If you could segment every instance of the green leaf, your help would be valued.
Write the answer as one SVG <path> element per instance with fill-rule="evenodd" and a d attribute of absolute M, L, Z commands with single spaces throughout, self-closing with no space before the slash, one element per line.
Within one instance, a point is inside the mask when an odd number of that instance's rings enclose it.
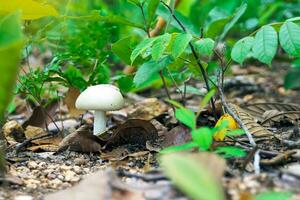
<path fill-rule="evenodd" d="M 123 61 L 128 65 L 132 64 L 131 63 L 130 56 L 132 51 L 131 46 L 131 37 L 127 37 L 118 41 L 112 45 L 112 51 Z"/>
<path fill-rule="evenodd" d="M 242 129 L 234 129 L 236 130 L 231 130 L 226 132 L 226 136 L 239 136 L 245 134 L 245 131 Z"/>
<path fill-rule="evenodd" d="M 159 4 L 160 0 L 150 0 L 147 10 L 148 10 L 148 26 L 150 26 L 155 15 L 157 8 Z"/>
<path fill-rule="evenodd" d="M 267 191 L 263 192 L 255 196 L 254 200 L 290 200 L 292 196 L 292 193 L 288 192 L 280 192 L 270 191 Z"/>
<path fill-rule="evenodd" d="M 176 109 L 175 113 L 175 117 L 181 122 L 190 128 L 193 129 L 197 126 L 196 125 L 195 119 L 196 117 L 194 112 L 188 109 L 184 108 L 178 108 L 180 109 Z"/>
<path fill-rule="evenodd" d="M 228 32 L 235 24 L 245 12 L 247 8 L 247 3 L 243 3 L 239 8 L 237 8 L 236 12 L 233 14 L 232 18 L 229 23 L 225 26 L 223 31 L 222 34 L 221 34 L 219 39 L 221 40 L 225 37 Z"/>
<path fill-rule="evenodd" d="M 177 35 L 172 44 L 171 51 L 171 55 L 172 53 L 173 58 L 177 58 L 179 56 L 184 52 L 187 47 L 189 43 L 192 39 L 192 35 L 188 33 L 181 33 Z"/>
<path fill-rule="evenodd" d="M 15 84 L 16 77 L 18 72 L 21 55 L 21 51 L 23 46 L 23 37 L 21 27 L 21 16 L 19 12 L 16 12 L 0 18 L 0 61 L 1 59 L 0 66 L 0 72 L 1 70 L 0 77 L 0 121 L 1 121 L 7 106 L 10 102 L 12 97 Z"/>
<path fill-rule="evenodd" d="M 221 34 L 223 30 L 226 25 L 231 19 L 232 17 L 230 16 L 225 18 L 224 18 L 217 20 L 216 20 L 209 25 L 205 35 L 205 37 L 214 38 L 215 38 Z"/>
<path fill-rule="evenodd" d="M 136 86 L 140 86 L 144 83 L 150 80 L 155 74 L 169 65 L 173 62 L 173 59 L 169 56 L 165 56 L 157 61 L 151 60 L 145 63 L 141 66 L 138 69 L 134 78 L 134 83 Z"/>
<path fill-rule="evenodd" d="M 205 107 L 214 95 L 215 95 L 216 91 L 215 89 L 211 89 L 204 97 L 201 102 L 200 104 L 201 108 L 201 109 Z"/>
<path fill-rule="evenodd" d="M 194 142 L 199 145 L 200 149 L 204 150 L 208 150 L 212 144 L 213 140 L 212 130 L 210 128 L 206 127 L 203 127 L 192 131 L 192 137 Z"/>
<path fill-rule="evenodd" d="M 254 38 L 252 37 L 247 37 L 243 38 L 235 43 L 231 52 L 231 56 L 233 60 L 241 64 L 243 63 L 247 56 L 250 52 L 253 45 Z"/>
<path fill-rule="evenodd" d="M 279 33 L 279 40 L 282 47 L 287 53 L 293 56 L 300 56 L 300 27 L 296 24 L 292 22 L 285 22 L 281 27 Z"/>
<path fill-rule="evenodd" d="M 137 57 L 141 54 L 146 50 L 151 47 L 151 46 L 153 43 L 157 38 L 146 38 L 148 39 L 144 39 L 141 43 L 140 42 L 132 52 L 131 56 L 130 57 L 131 63 L 133 63 Z"/>
<path fill-rule="evenodd" d="M 263 63 L 268 64 L 270 65 L 272 60 L 276 53 L 277 49 L 278 41 L 277 34 L 275 30 L 272 26 L 268 25 L 267 25 L 265 26 L 264 26 L 256 33 L 255 38 L 253 44 L 253 56 Z"/>
<path fill-rule="evenodd" d="M 236 157 L 244 157 L 246 156 L 246 152 L 242 149 L 237 147 L 231 146 L 228 146 L 224 147 L 218 147 L 215 151 L 216 153 L 223 154 L 223 157 L 227 158 Z"/>
<path fill-rule="evenodd" d="M 182 151 L 188 150 L 193 148 L 198 147 L 198 144 L 197 144 L 193 142 L 187 142 L 189 143 L 185 143 L 181 145 L 173 146 L 168 147 L 160 151 L 160 153 L 164 154 L 177 152 Z"/>
<path fill-rule="evenodd" d="M 203 38 L 205 39 L 201 39 L 195 43 L 195 47 L 197 52 L 201 55 L 206 56 L 211 56 L 213 52 L 215 44 L 214 40 L 213 40 L 209 38 Z"/>
<path fill-rule="evenodd" d="M 290 69 L 288 73 L 285 75 L 284 80 L 284 87 L 287 89 L 291 89 L 300 88 L 300 78 L 299 80 L 300 74 L 300 68 L 293 68 L 291 69 Z"/>
<path fill-rule="evenodd" d="M 172 153 L 174 154 L 166 154 L 162 155 L 160 161 L 161 165 L 168 177 L 185 193 L 192 199 L 199 200 L 225 200 L 219 183 L 213 177 L 211 169 L 208 169 L 205 163 L 200 163 L 198 159 L 180 154 Z"/>
<path fill-rule="evenodd" d="M 168 33 L 167 33 L 163 35 L 158 37 L 157 38 L 154 43 L 152 47 L 152 57 L 154 60 L 158 60 L 163 54 L 171 39 L 171 35 Z"/>

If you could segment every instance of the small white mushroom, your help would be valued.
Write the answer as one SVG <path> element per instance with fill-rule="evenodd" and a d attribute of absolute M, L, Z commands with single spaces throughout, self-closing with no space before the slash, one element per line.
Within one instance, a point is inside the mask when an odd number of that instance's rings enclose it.
<path fill-rule="evenodd" d="M 108 84 L 102 84 L 98 85 L 92 86 L 89 87 L 81 93 L 77 99 L 75 104 L 76 108 L 80 109 L 89 110 L 94 110 L 94 129 L 93 131 L 94 135 L 104 133 L 106 130 L 106 116 L 105 112 L 108 111 L 118 110 L 118 109 L 122 108 L 124 104 L 124 100 L 122 95 L 119 89 L 116 87 L 112 85 Z"/>

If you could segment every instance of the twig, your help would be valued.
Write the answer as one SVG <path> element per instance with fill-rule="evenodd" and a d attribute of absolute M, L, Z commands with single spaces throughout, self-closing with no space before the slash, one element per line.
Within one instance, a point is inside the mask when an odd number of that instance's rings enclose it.
<path fill-rule="evenodd" d="M 250 143 L 253 147 L 253 149 L 256 149 L 257 147 L 257 145 L 247 127 L 246 126 L 239 117 L 239 116 L 236 115 L 232 109 L 228 104 L 225 98 L 225 96 L 223 92 L 222 83 L 222 70 L 219 70 L 218 77 L 218 89 L 222 104 L 225 108 L 228 113 L 229 114 L 233 117 L 235 121 L 239 124 L 240 128 L 242 128 L 246 134 Z M 254 151 L 254 169 L 256 174 L 259 174 L 260 172 L 260 166 L 259 164 L 260 160 L 259 151 L 258 148 L 255 153 Z M 221 62 L 222 67 L 224 67 L 222 60 L 221 59 L 222 64 Z"/>
<path fill-rule="evenodd" d="M 200 61 L 198 54 L 197 54 L 193 45 L 191 42 L 189 42 L 189 46 L 191 49 L 193 55 L 197 62 L 198 67 L 199 67 L 205 83 L 207 90 L 210 91 L 210 88 L 206 72 L 205 71 L 203 66 Z M 174 20 L 175 20 L 184 32 L 187 33 L 187 30 L 180 20 L 177 17 L 174 13 L 174 12 L 171 7 L 167 4 L 165 2 L 161 1 L 161 2 L 169 11 Z M 212 109 L 215 120 L 217 120 L 216 110 L 213 98 L 212 97 L 210 101 L 211 103 Z"/>
<path fill-rule="evenodd" d="M 162 80 L 164 89 L 167 95 L 168 99 L 172 100 L 172 98 L 171 97 L 168 89 L 167 86 L 165 79 L 161 70 L 159 72 L 161 79 Z M 175 115 L 175 108 L 173 104 L 170 104 L 172 109 Z"/>

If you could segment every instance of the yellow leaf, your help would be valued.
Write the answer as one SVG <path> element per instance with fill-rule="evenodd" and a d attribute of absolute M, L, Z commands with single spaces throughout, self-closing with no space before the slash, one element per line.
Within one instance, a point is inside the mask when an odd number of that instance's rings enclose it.
<path fill-rule="evenodd" d="M 48 4 L 39 3 L 39 2 L 32 0 L 0 0 L 0 14 L 6 14 L 14 12 L 17 10 L 21 10 L 22 12 L 22 19 L 25 20 L 32 20 L 37 19 L 48 16 L 58 16 L 58 13 L 56 9 L 52 6 Z"/>
<path fill-rule="evenodd" d="M 237 123 L 233 118 L 233 117 L 226 113 L 222 116 L 220 118 L 217 122 L 215 126 L 215 127 L 219 127 L 223 124 L 222 123 L 226 122 L 228 123 L 226 127 L 222 128 L 214 134 L 214 139 L 217 141 L 223 141 L 226 135 L 226 132 L 229 130 L 233 130 L 239 128 L 238 124 Z"/>

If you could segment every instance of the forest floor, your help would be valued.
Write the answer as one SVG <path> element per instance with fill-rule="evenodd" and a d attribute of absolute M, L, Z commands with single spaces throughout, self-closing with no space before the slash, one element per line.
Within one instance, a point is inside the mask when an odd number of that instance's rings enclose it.
<path fill-rule="evenodd" d="M 66 104 L 74 103 L 73 93 L 69 93 L 69 100 L 56 102 L 47 109 L 59 128 L 64 130 L 64 134 L 71 133 L 72 137 L 62 142 L 63 135 L 54 133 L 58 130 L 52 121 L 43 115 L 39 115 L 39 108 L 35 108 L 34 112 L 30 111 L 22 98 L 15 112 L 8 117 L 8 122 L 3 129 L 8 141 L 7 154 L 7 176 L 2 181 L 3 185 L 0 189 L 0 199 L 16 199 L 20 200 L 35 199 L 73 199 L 71 195 L 79 197 L 83 196 L 87 199 L 128 199 L 189 199 L 168 180 L 159 166 L 157 159 L 159 150 L 167 146 L 183 143 L 191 139 L 189 130 L 177 122 L 172 113 L 171 107 L 162 101 L 166 96 L 164 90 L 154 91 L 150 89 L 143 92 L 125 95 L 126 105 L 124 109 L 109 113 L 109 130 L 106 136 L 99 140 L 91 135 L 92 114 L 87 112 L 82 117 L 74 110 L 68 110 Z M 216 159 L 213 169 L 217 174 L 219 170 L 226 199 L 240 199 L 245 200 L 252 199 L 253 195 L 265 190 L 286 191 L 291 191 L 294 199 L 300 199 L 300 133 L 299 129 L 300 115 L 300 90 L 283 90 L 283 77 L 288 67 L 283 63 L 276 63 L 270 71 L 267 67 L 257 66 L 249 66 L 243 69 L 233 65 L 232 74 L 226 78 L 224 90 L 228 101 L 242 107 L 244 111 L 254 116 L 273 136 L 255 137 L 261 151 L 261 173 L 255 176 L 252 161 L 245 162 L 245 158 L 228 158 L 225 166 Z M 209 108 L 201 112 L 197 125 L 214 126 L 214 119 Z M 202 96 L 187 94 L 185 105 L 196 112 Z M 43 128 L 45 119 L 49 121 L 48 132 L 54 135 L 24 144 L 24 140 L 46 134 Z M 252 152 L 246 137 L 242 137 L 234 141 L 226 140 L 222 142 L 244 145 L 246 151 Z M 174 93 L 175 88 L 170 88 L 171 96 L 173 100 L 180 100 L 180 95 Z M 202 88 L 203 84 L 196 84 L 196 88 Z M 96 153 L 86 153 L 92 151 Z"/>

